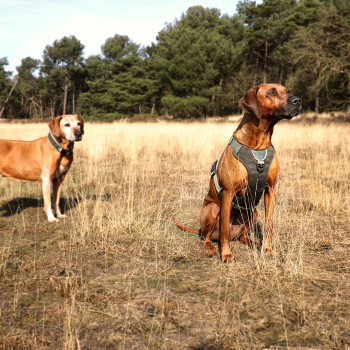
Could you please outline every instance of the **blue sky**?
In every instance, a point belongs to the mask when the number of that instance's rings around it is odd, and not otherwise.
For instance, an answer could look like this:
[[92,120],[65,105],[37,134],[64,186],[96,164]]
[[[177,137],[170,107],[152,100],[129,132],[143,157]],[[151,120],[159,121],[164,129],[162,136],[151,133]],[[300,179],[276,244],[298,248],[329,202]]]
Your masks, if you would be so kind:
[[207,7],[220,9],[222,14],[226,13],[231,16],[235,13],[238,0],[170,0],[164,1],[156,0],[40,0],[0,0],[1,17],[0,26],[0,58],[7,57],[10,64],[4,68],[15,73],[15,67],[21,65],[21,59],[29,56],[38,59],[42,59],[42,54],[46,45],[51,45],[56,39],[60,39],[64,36],[75,35],[85,46],[84,57],[101,53],[100,48],[107,38],[113,37],[115,34],[126,35],[133,41],[142,45],[148,45],[156,41],[157,33],[163,29],[165,23],[169,23],[178,18],[191,6],[200,5]]

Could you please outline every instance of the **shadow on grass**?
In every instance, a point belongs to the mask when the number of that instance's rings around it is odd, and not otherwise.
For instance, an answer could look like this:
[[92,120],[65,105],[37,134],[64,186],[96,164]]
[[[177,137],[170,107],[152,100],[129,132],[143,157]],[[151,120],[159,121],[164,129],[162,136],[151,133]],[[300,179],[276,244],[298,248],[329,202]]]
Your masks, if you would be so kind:
[[[18,197],[8,202],[3,204],[0,208],[0,217],[9,217],[20,213],[26,209],[31,208],[43,208],[43,198]],[[85,200],[95,200],[99,199],[102,201],[110,201],[111,195],[107,193],[108,194],[98,195],[100,196],[94,195],[84,197],[66,198],[60,198],[60,209],[62,213],[66,213],[77,206],[81,202]]]

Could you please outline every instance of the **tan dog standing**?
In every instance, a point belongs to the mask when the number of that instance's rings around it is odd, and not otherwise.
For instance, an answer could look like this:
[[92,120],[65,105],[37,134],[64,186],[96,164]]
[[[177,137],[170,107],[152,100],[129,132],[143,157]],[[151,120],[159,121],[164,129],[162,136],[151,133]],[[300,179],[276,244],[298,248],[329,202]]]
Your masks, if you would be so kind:
[[[273,152],[271,162],[266,172],[266,180],[263,192],[265,207],[265,230],[262,243],[253,241],[249,235],[249,229],[257,219],[256,202],[249,208],[242,208],[238,205],[233,205],[233,201],[242,198],[246,194],[249,181],[247,167],[234,156],[236,146],[245,148],[254,153],[263,152],[269,148],[273,148],[271,141],[274,126],[280,119],[291,119],[299,113],[301,106],[301,99],[291,95],[285,87],[279,84],[262,84],[251,89],[240,99],[238,107],[244,110],[243,119],[234,133],[232,138],[220,157],[216,169],[216,183],[213,175],[211,178],[209,191],[204,201],[200,214],[200,230],[191,229],[182,225],[175,220],[178,227],[187,231],[203,235],[204,239],[203,244],[207,255],[211,256],[216,252],[211,240],[220,241],[222,261],[227,262],[232,260],[232,253],[230,247],[230,240],[239,239],[242,243],[261,248],[262,252],[268,256],[272,255],[273,216],[276,198],[275,189],[279,171],[279,166],[277,155]],[[259,168],[259,159],[255,159]],[[263,168],[264,160],[260,160]]]
[[[41,182],[43,191],[44,209],[50,222],[55,221],[66,216],[61,213],[59,207],[60,193],[64,179],[73,161],[73,147],[75,141],[81,141],[84,130],[84,123],[80,116],[74,115],[64,115],[55,118],[49,124],[50,131],[49,135],[33,141],[0,140],[0,175],[15,180],[30,182]],[[56,217],[54,216],[51,206],[51,182],[53,186],[53,200]]]

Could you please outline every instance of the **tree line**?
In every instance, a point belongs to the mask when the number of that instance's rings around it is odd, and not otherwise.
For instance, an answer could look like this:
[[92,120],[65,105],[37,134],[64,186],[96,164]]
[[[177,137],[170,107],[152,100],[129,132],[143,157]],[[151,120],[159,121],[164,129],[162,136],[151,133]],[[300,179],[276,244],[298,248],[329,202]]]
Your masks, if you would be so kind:
[[264,82],[275,82],[285,85],[303,100],[303,109],[317,112],[345,110],[350,104],[350,5],[348,0],[265,0],[259,4],[254,1],[244,0],[239,2],[234,16],[222,15],[217,8],[190,7],[181,17],[166,25],[158,34],[156,42],[146,47],[139,45],[126,36],[116,35],[107,39],[101,47],[101,54],[83,58],[84,45],[74,36],[64,37],[45,47],[41,61],[30,57],[23,58],[15,76],[5,69],[8,64],[7,57],[0,58],[0,118],[40,118],[69,113],[78,113],[88,119],[112,119],[140,114],[172,115],[180,118],[230,115],[237,112],[237,101],[251,87]]

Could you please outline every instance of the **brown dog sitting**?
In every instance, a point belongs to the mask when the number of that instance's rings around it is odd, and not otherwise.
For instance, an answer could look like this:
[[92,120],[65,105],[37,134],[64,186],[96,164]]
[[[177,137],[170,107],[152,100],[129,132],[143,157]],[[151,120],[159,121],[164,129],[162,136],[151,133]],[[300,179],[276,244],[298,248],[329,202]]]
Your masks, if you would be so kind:
[[[243,118],[230,141],[218,159],[213,165],[209,191],[205,198],[200,214],[200,230],[191,229],[182,225],[175,220],[178,227],[186,231],[201,234],[204,238],[203,244],[207,255],[211,256],[216,252],[211,240],[219,241],[221,246],[221,257],[224,262],[232,261],[232,253],[230,247],[230,240],[239,239],[242,243],[261,248],[262,252],[268,256],[272,255],[273,216],[276,198],[275,190],[279,169],[278,159],[271,142],[274,125],[281,119],[291,119],[299,113],[301,106],[301,99],[292,95],[285,87],[279,84],[262,84],[249,90],[239,102],[238,107],[244,110]],[[257,218],[256,205],[264,194],[265,214],[265,231],[263,235],[263,240],[256,242],[250,234],[250,228]]]
[[[61,190],[63,181],[73,161],[73,147],[75,141],[81,141],[84,130],[84,123],[80,116],[74,115],[64,115],[55,118],[49,124],[50,131],[49,135],[32,141],[0,140],[0,175],[15,180],[30,182],[41,182],[43,191],[44,209],[50,222],[55,221],[66,216],[60,212],[59,203]],[[56,218],[53,214],[51,206],[51,181],[53,185],[53,202],[55,206]]]

